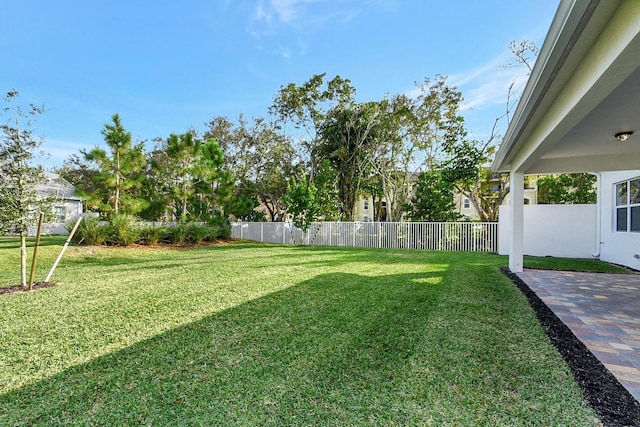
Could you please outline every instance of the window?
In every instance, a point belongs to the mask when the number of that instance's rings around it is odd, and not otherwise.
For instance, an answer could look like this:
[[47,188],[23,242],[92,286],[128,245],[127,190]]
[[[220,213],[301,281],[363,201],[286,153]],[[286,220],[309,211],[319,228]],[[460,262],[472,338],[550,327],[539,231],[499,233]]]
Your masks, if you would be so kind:
[[368,215],[364,215],[363,218],[363,222],[369,222],[369,217]]
[[615,229],[619,232],[640,232],[640,178],[636,178],[631,180],[616,184],[615,189],[616,200],[615,215]]
[[64,222],[66,218],[66,210],[64,206],[57,205],[53,207],[53,213],[54,217],[57,222]]
[[366,199],[363,203],[363,208],[364,210],[368,210],[369,208],[369,204],[367,200]]
[[463,208],[465,209],[469,209],[470,207],[470,200],[467,198],[466,197],[463,201]]

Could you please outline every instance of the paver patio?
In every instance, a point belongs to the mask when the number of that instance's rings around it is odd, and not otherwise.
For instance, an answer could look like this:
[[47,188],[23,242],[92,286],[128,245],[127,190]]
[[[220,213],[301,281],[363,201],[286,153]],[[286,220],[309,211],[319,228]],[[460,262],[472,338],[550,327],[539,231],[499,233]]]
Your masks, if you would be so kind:
[[640,401],[640,275],[634,274],[629,275],[556,271],[529,270],[517,274],[572,331],[634,397]]

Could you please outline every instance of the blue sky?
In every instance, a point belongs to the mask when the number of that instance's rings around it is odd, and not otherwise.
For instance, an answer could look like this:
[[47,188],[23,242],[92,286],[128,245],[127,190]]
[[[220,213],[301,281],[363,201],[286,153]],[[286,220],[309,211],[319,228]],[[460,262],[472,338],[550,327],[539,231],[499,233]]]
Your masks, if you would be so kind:
[[441,75],[447,76],[449,84],[458,86],[465,98],[466,125],[476,138],[487,137],[495,117],[504,110],[507,88],[514,75],[524,76],[525,69],[502,69],[511,59],[508,47],[510,41],[530,40],[541,46],[559,1],[551,0],[187,0],[181,1],[153,0],[5,0],[2,6],[0,91],[18,90],[23,101],[45,105],[47,112],[36,122],[35,131],[45,139],[42,149],[51,155],[44,163],[47,167],[58,166],[71,154],[103,144],[101,130],[115,112],[136,140],[149,140],[192,129],[206,130],[205,123],[215,116],[265,116],[279,88],[291,82],[300,84],[319,72],[350,79],[360,101],[381,100],[386,94],[411,93],[415,82]]

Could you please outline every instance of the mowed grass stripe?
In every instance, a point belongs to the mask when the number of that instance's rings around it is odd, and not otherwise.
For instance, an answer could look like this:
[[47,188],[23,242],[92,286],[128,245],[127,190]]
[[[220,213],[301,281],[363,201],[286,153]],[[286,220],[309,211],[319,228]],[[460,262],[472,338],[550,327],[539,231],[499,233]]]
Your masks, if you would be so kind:
[[[525,298],[498,270],[507,260],[496,255],[443,252],[397,251],[240,244],[183,249],[73,248],[54,278],[60,286],[35,292],[0,296],[0,388],[0,425],[330,425],[594,425],[595,415],[585,404],[564,362],[547,340]],[[56,254],[43,248],[43,259]],[[0,278],[11,273],[0,266]],[[13,255],[0,248],[0,258]]]

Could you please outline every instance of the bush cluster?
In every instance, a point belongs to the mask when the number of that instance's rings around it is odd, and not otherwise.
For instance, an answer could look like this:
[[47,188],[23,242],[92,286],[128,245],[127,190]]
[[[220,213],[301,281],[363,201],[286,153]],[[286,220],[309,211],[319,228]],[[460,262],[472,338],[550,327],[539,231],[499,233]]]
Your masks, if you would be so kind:
[[129,246],[135,244],[147,245],[166,244],[174,244],[178,245],[189,244],[198,244],[204,242],[231,238],[231,227],[228,221],[218,220],[209,224],[192,222],[186,223],[179,223],[175,225],[163,225],[159,226],[141,225],[139,221],[135,216],[126,214],[118,214],[113,217],[111,221],[101,221],[97,218],[86,218],[82,221],[73,237],[72,242],[77,245],[98,245]]

